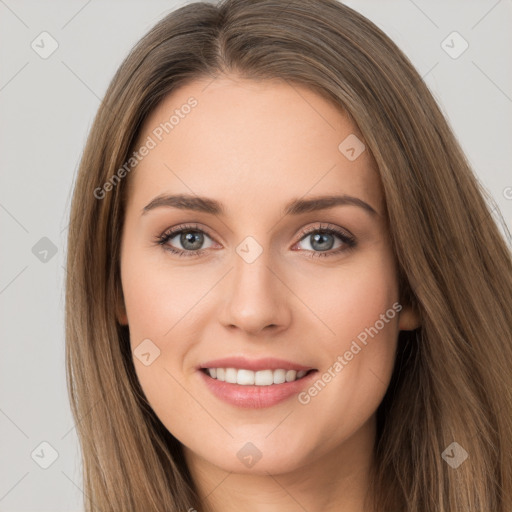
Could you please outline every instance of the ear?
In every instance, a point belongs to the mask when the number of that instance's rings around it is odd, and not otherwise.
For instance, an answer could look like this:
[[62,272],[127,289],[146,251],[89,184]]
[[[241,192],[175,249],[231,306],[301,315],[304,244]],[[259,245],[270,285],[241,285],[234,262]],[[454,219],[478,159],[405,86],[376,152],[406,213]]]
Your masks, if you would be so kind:
[[128,325],[128,321],[122,290],[118,289],[116,305],[116,318],[119,324],[124,325]]
[[128,321],[125,308],[124,307],[118,308],[116,310],[116,316],[117,320],[120,325],[128,325]]
[[410,305],[403,307],[399,314],[399,330],[411,331],[421,326],[420,317],[418,311],[413,306]]

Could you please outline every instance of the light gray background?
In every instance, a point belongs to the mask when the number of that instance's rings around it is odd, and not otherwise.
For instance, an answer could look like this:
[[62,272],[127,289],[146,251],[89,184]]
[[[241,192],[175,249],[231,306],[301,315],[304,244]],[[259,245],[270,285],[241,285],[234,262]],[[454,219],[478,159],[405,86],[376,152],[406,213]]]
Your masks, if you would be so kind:
[[[0,512],[81,511],[82,497],[78,443],[67,399],[64,364],[64,267],[70,198],[78,164],[92,120],[113,74],[132,45],[164,15],[187,1],[30,1],[0,0],[0,214],[2,262],[0,269],[1,354],[0,359]],[[473,165],[479,179],[495,198],[507,224],[512,230],[512,2],[508,0],[449,1],[405,0],[350,0],[345,2],[375,22],[404,50],[429,85]],[[30,46],[44,30],[50,33],[60,46],[49,58],[43,60]],[[443,41],[455,30],[470,44],[467,50],[455,60],[442,48]],[[41,238],[46,237],[56,246],[56,255],[40,253]],[[37,462],[50,462],[51,451],[40,443],[47,442],[58,452],[58,458],[45,470]],[[459,40],[446,40],[454,52],[461,48]]]

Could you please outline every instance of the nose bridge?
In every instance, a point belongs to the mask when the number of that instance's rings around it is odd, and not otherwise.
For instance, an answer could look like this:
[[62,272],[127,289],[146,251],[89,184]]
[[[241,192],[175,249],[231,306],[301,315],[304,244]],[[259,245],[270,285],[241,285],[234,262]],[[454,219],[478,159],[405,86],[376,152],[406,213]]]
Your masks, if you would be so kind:
[[268,248],[261,245],[252,237],[248,237],[236,247],[233,262],[234,267],[229,284],[229,290],[226,296],[226,304],[223,321],[226,326],[234,325],[247,332],[256,333],[268,326],[272,326],[276,329],[285,325],[288,321],[290,316],[286,299],[285,288],[271,269],[272,268],[271,253]]

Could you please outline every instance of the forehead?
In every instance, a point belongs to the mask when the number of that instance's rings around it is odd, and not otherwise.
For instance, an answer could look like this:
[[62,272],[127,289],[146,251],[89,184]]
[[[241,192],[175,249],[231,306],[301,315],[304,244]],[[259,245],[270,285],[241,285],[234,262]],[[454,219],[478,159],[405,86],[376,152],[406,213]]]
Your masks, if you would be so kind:
[[231,77],[197,80],[174,91],[162,101],[146,120],[139,135],[135,150],[145,145],[151,148],[131,173],[130,201],[141,207],[155,196],[164,192],[195,194],[231,200],[232,206],[257,211],[270,201],[313,194],[337,193],[356,194],[382,212],[382,196],[377,172],[370,152],[364,149],[356,159],[346,157],[347,146],[352,146],[359,152],[363,146],[362,137],[356,125],[340,109],[314,91],[301,85],[279,80],[256,81]]

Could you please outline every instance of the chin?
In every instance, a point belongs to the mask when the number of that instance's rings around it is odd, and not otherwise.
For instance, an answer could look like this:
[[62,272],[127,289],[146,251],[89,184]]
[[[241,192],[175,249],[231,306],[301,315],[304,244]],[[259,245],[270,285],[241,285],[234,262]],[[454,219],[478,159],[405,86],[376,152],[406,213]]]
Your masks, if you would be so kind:
[[286,445],[281,442],[277,443],[262,439],[259,443],[258,440],[242,442],[234,440],[229,444],[224,445],[221,450],[213,452],[209,450],[207,453],[195,452],[211,464],[225,471],[241,474],[262,475],[287,473],[307,464],[308,456],[303,447],[302,451],[293,448],[293,444]]

